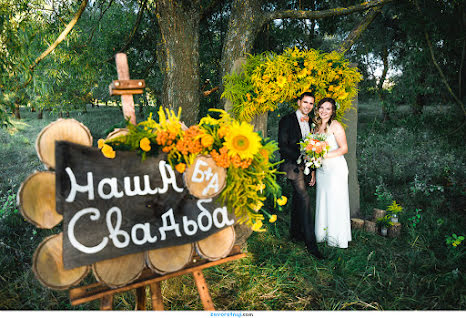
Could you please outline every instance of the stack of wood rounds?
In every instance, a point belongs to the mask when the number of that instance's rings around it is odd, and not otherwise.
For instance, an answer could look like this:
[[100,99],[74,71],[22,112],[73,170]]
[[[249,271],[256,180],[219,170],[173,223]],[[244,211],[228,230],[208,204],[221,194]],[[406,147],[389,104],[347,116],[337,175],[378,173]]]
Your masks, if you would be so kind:
[[[386,211],[380,209],[374,208],[373,212],[372,219],[368,220],[357,218],[351,218],[351,225],[352,229],[364,229],[366,232],[377,233],[377,220],[386,216]],[[393,238],[399,236],[401,233],[401,224],[397,222],[388,228],[388,236]]]
[[[210,236],[198,242],[158,249],[114,258],[94,263],[90,266],[82,266],[68,270],[64,270],[63,259],[63,233],[49,236],[38,246],[34,254],[32,268],[38,280],[47,287],[60,290],[67,289],[80,283],[91,269],[96,280],[105,284],[112,288],[124,286],[139,278],[146,266],[158,274],[164,274],[180,270],[190,263],[195,250],[203,258],[209,260],[215,260],[225,257],[230,253],[235,241],[235,231],[233,226],[229,226]],[[38,156],[48,171],[35,172],[28,177],[20,187],[18,194],[18,203],[21,213],[25,219],[39,228],[51,229],[62,222],[63,217],[60,211],[56,211],[55,198],[55,141],[67,141],[90,147],[92,146],[92,137],[88,128],[81,123],[73,119],[60,119],[45,127],[39,134],[36,141],[36,149]],[[226,170],[216,166],[214,161],[209,156],[200,156],[199,160],[206,161],[213,173],[217,173],[219,187],[215,188],[207,193],[203,193],[202,189],[209,183],[197,185],[187,182],[190,193],[199,198],[216,197],[223,189],[226,182]],[[107,136],[108,140],[128,134],[128,129],[116,129]],[[185,181],[192,177],[193,170],[188,170],[189,175],[185,176]]]

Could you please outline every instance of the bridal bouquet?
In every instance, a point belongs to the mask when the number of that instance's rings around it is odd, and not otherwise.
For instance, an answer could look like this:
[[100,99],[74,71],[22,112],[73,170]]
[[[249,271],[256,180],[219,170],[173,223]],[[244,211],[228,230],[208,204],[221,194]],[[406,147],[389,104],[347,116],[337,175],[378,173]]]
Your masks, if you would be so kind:
[[326,140],[326,134],[308,134],[302,142],[298,143],[300,147],[301,154],[297,161],[300,165],[304,160],[305,168],[304,172],[307,176],[310,172],[310,168],[319,168],[322,164],[324,155],[327,153],[330,147]]

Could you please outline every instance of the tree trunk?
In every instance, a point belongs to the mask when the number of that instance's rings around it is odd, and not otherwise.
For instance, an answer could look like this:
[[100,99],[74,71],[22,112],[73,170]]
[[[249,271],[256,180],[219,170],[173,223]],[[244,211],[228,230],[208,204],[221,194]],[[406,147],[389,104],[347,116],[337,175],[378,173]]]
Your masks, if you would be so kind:
[[[349,172],[348,177],[349,192],[350,212],[351,217],[353,218],[360,215],[360,189],[357,172],[357,158],[356,154],[357,146],[357,137],[358,115],[358,95],[356,95],[352,102],[352,107],[345,115],[345,119],[344,123],[348,126],[345,130],[347,139],[348,148],[348,152],[345,156],[347,163]],[[357,67],[353,63],[351,67]]]
[[416,96],[415,102],[416,103],[412,104],[412,111],[414,115],[418,115],[422,114],[424,105],[425,105],[425,95],[418,93]]
[[[227,32],[222,51],[221,72],[221,77],[231,72],[236,61],[250,53],[253,47],[254,41],[264,22],[264,18],[261,11],[260,2],[257,0],[234,0],[232,4],[232,9]],[[224,105],[227,112],[230,110],[227,105]]]
[[378,83],[377,88],[377,93],[381,101],[382,105],[382,106],[383,121],[387,121],[391,118],[389,116],[389,112],[387,108],[387,102],[385,96],[385,92],[383,88],[383,85],[385,81],[388,71],[389,66],[388,61],[388,50],[385,46],[383,49],[382,59],[383,63],[383,71]]
[[14,116],[17,119],[21,119],[20,109],[20,105],[17,103],[15,103]]
[[37,119],[43,119],[43,110],[44,109],[40,108],[38,114]]
[[156,12],[162,37],[162,53],[156,55],[161,58],[161,68],[164,75],[162,102],[165,107],[176,110],[180,107],[182,108],[182,118],[188,126],[194,124],[197,120],[199,109],[200,94],[199,87],[200,80],[199,59],[199,32],[200,10],[200,0],[195,0],[190,2],[178,0],[158,0],[156,7]]

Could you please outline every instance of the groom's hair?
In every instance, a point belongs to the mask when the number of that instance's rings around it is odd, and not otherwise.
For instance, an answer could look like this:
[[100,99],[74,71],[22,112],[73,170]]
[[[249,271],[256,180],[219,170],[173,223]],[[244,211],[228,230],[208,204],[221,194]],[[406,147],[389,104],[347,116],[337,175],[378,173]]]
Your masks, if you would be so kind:
[[298,98],[300,100],[301,100],[306,96],[314,98],[315,101],[315,95],[314,97],[313,93],[309,92],[305,92],[301,94]]

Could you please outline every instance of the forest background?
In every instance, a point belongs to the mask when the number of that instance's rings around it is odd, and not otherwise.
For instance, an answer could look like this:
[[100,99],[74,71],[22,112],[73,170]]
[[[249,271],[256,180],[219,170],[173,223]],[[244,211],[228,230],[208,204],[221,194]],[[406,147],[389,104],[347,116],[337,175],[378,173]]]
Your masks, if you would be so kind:
[[[108,0],[104,1],[0,0],[0,122],[3,128],[0,132],[0,309],[71,309],[66,293],[48,290],[36,281],[30,268],[32,254],[39,242],[52,231],[39,231],[22,219],[15,205],[18,186],[35,169],[43,169],[34,152],[34,140],[41,128],[58,117],[73,117],[88,125],[96,141],[114,127],[123,125],[119,98],[109,96],[108,84],[116,78],[115,53],[126,52],[132,77],[146,79],[146,93],[136,97],[138,119],[145,117],[161,105],[173,108],[182,107],[185,122],[193,124],[211,108],[222,108],[222,77],[232,69],[235,60],[242,56],[270,51],[280,54],[287,47],[344,51],[347,59],[356,64],[364,78],[359,86],[358,175],[361,191],[361,216],[370,216],[374,207],[385,209],[395,200],[404,207],[402,237],[389,239],[361,231],[354,232],[354,248],[339,251],[322,245],[328,259],[320,263],[306,256],[303,246],[289,242],[287,235],[289,213],[285,212],[267,233],[251,235],[247,247],[252,256],[238,262],[207,271],[206,275],[215,305],[224,310],[371,309],[465,309],[465,248],[461,238],[465,233],[465,183],[464,142],[465,138],[464,77],[466,13],[464,1],[417,0],[364,2],[351,0],[305,1],[203,1]],[[188,276],[163,285],[164,303],[171,309],[200,309],[194,284]],[[269,115],[267,135],[275,139],[279,117],[292,109],[288,103]],[[134,296],[127,292],[115,300],[115,308],[131,309]],[[91,303],[75,309],[95,309],[99,304]],[[285,192],[289,186],[281,179]]]

